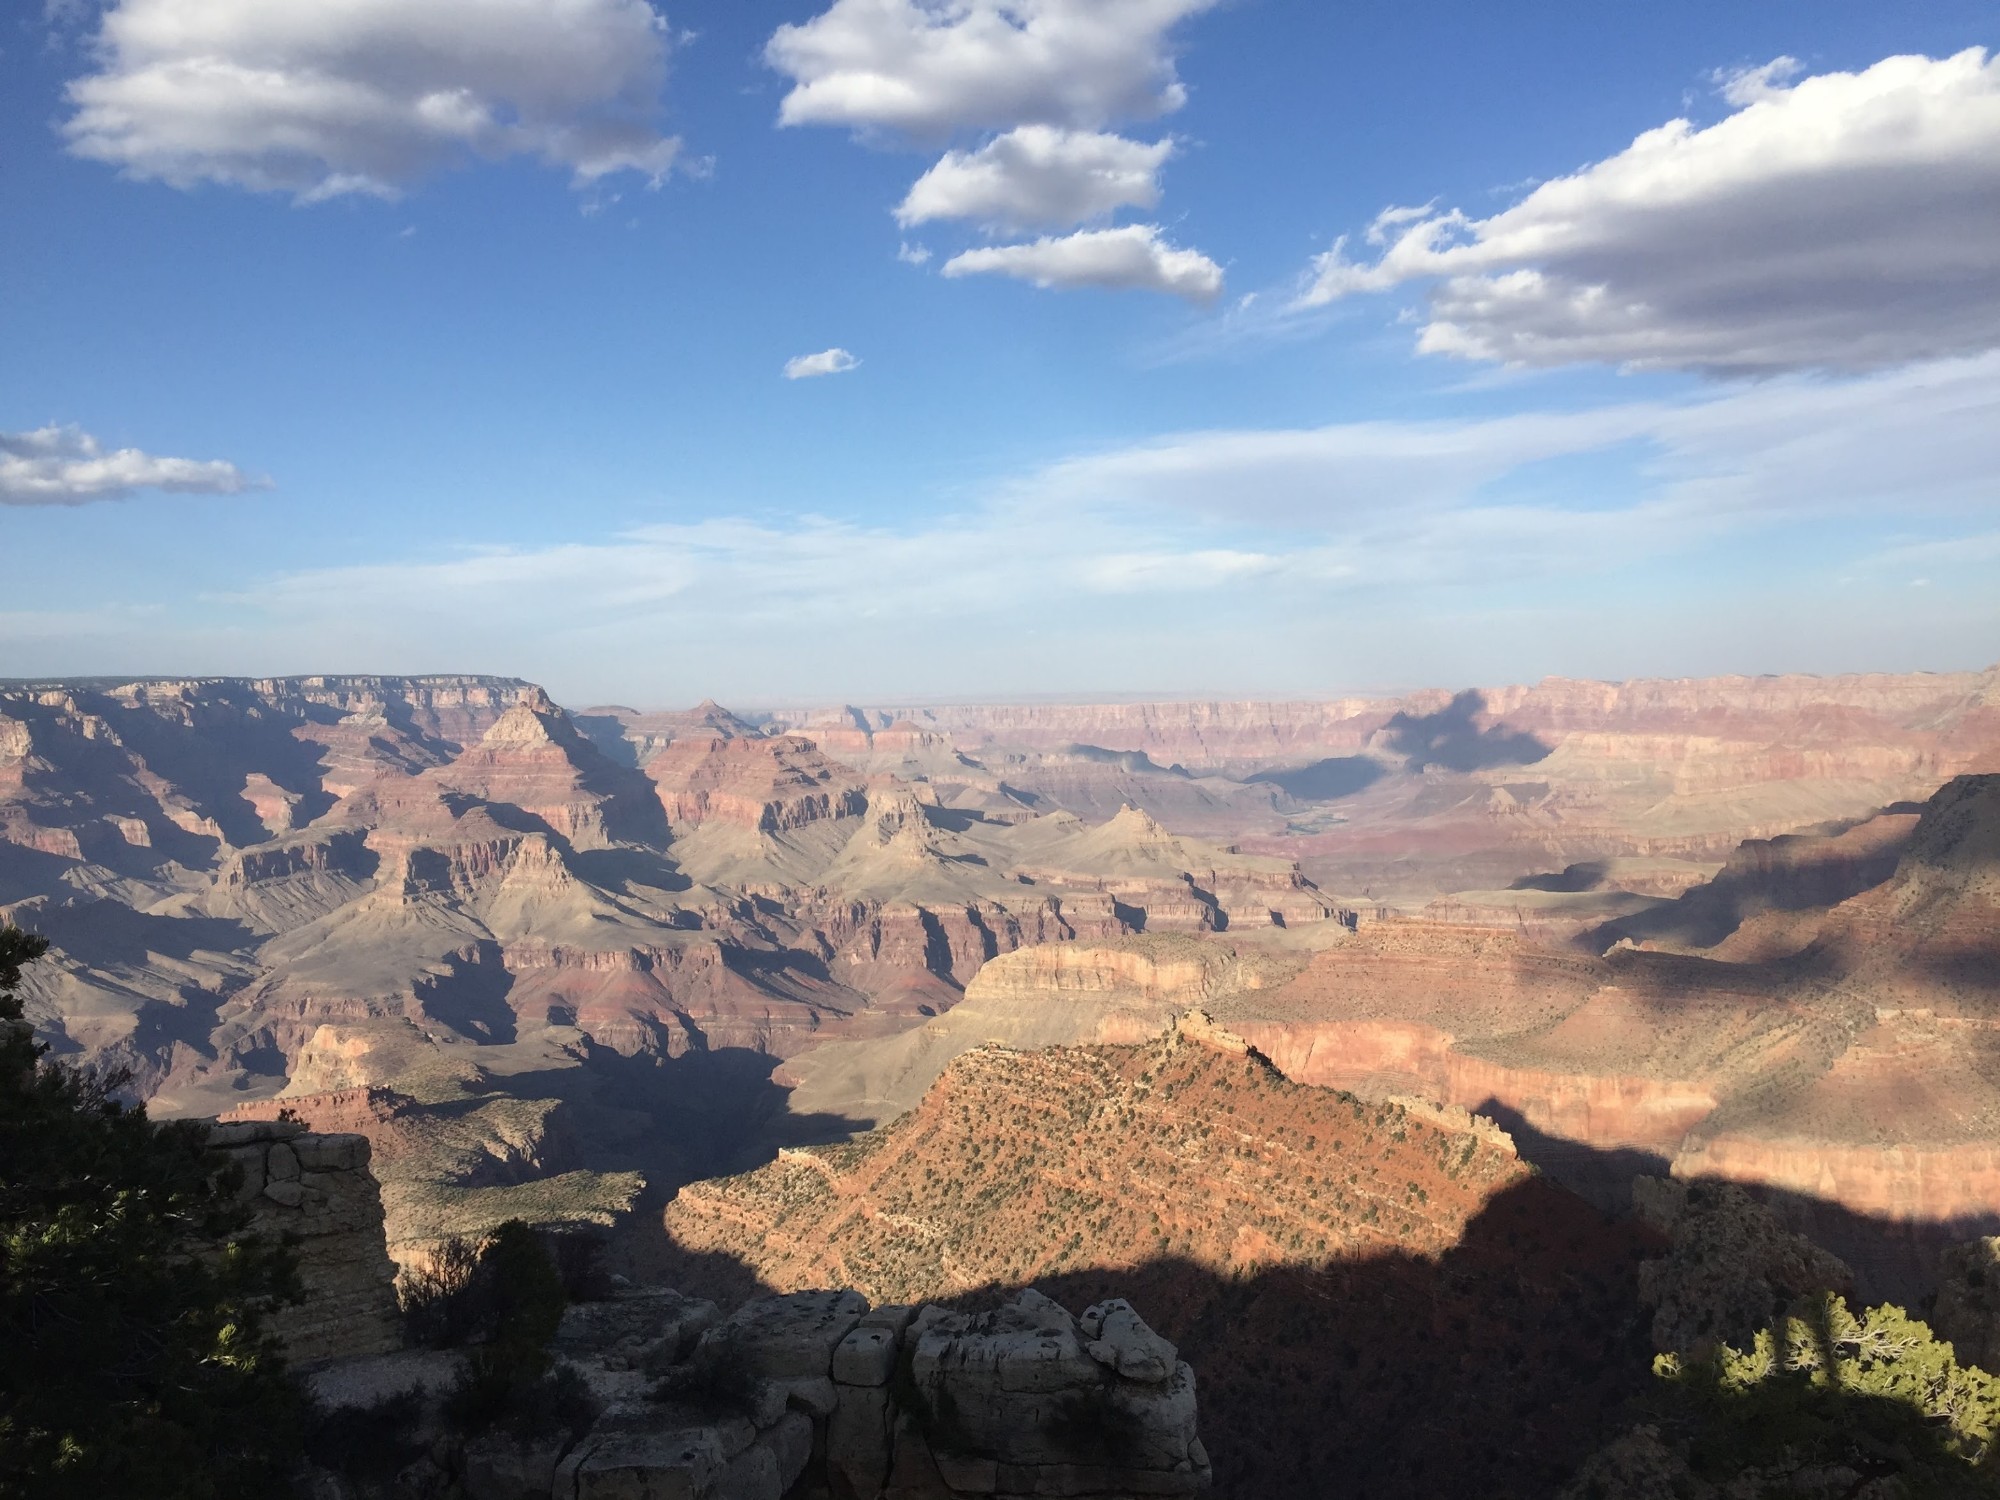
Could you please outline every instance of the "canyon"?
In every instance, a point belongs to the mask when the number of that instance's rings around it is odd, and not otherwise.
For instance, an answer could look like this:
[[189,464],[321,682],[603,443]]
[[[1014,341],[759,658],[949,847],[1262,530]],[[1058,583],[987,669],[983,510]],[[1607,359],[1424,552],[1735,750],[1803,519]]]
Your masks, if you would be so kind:
[[2000,1131],[1984,1066],[1996,969],[1990,772],[2000,768],[2000,673],[1579,683],[1311,703],[852,707],[760,713],[559,707],[532,683],[474,676],[0,684],[0,915],[54,940],[24,998],[58,1055],[113,1070],[158,1113],[297,1120],[370,1138],[398,1260],[508,1217],[603,1228],[654,1225],[677,1189],[891,1121],[977,1048],[1144,1044],[1200,1005],[1296,1082],[1500,1119],[1529,1158],[1608,1207],[1638,1170],[1733,1178],[1786,1201],[1883,1285],[1914,1285],[1943,1238],[2000,1226]]

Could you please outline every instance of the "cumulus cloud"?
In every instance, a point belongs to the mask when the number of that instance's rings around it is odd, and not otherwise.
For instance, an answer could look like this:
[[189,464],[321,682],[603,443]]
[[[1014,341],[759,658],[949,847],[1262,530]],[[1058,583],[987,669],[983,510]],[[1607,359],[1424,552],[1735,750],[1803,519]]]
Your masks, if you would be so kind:
[[766,46],[766,59],[794,82],[781,105],[780,122],[888,130],[934,140],[960,129],[1005,129],[1024,122],[1094,129],[1115,118],[1151,117],[1180,108],[1187,95],[1177,77],[1168,33],[1180,20],[1210,7],[1217,0],[836,0],[826,11],[804,23],[779,27]]
[[672,167],[681,143],[657,130],[655,119],[670,46],[665,21],[646,0],[314,0],[308,4],[225,0],[113,0],[95,40],[96,69],[67,86],[71,115],[60,126],[72,152],[178,188],[213,182],[316,200],[347,194],[392,196],[428,172],[471,158],[534,157],[569,170],[578,187],[627,170],[657,181]]
[[1378,218],[1369,239],[1387,246],[1372,262],[1350,259],[1344,239],[1317,260],[1302,306],[1422,279],[1433,283],[1418,347],[1423,351],[1540,367],[1586,361],[1742,375],[1809,369],[1855,372],[2000,347],[2000,60],[1975,47],[1948,58],[1894,56],[1862,71],[1800,78],[1791,58],[1730,74],[1718,82],[1734,113],[1703,129],[1682,118],[1645,133],[1619,154],[1540,186],[1494,217],[1395,209]]
[[834,347],[816,353],[796,356],[788,360],[783,367],[783,376],[789,381],[844,373],[857,367],[861,361],[844,348]]
[[1156,225],[1129,225],[1114,229],[1083,231],[1063,237],[1044,237],[1029,243],[977,248],[956,255],[941,268],[946,278],[995,273],[1027,281],[1039,287],[1090,287],[1163,291],[1196,302],[1211,302],[1221,291],[1224,273],[1217,264],[1197,251],[1176,248],[1163,241]]
[[1103,217],[1122,207],[1153,208],[1159,200],[1158,172],[1175,148],[1169,139],[1149,145],[1109,133],[1071,131],[1044,125],[1024,125],[995,138],[975,151],[950,151],[914,184],[894,215],[904,227],[938,219],[969,219],[1002,230],[1068,226]]
[[106,451],[94,437],[74,426],[51,425],[21,433],[0,432],[0,505],[77,505],[97,500],[122,499],[142,490],[214,494],[234,494],[269,486],[269,481],[247,476],[231,462],[156,456],[135,448]]
[[[1170,140],[1142,143],[1106,129],[1113,121],[1169,114],[1186,103],[1169,34],[1179,22],[1216,4],[1218,0],[836,0],[809,21],[779,27],[766,44],[765,60],[792,80],[780,107],[781,124],[842,126],[878,140],[937,141],[965,131],[996,132],[975,148],[949,150],[914,184],[894,212],[902,228],[943,220],[970,220],[992,234],[1072,228],[1128,208],[1151,210],[1159,201],[1158,173],[1175,148]],[[1039,286],[1094,285],[1146,287],[1204,302],[1220,291],[1221,271],[1206,257],[1160,244],[1153,226],[1140,225],[959,254],[944,267],[949,276],[990,272],[1017,276]]]

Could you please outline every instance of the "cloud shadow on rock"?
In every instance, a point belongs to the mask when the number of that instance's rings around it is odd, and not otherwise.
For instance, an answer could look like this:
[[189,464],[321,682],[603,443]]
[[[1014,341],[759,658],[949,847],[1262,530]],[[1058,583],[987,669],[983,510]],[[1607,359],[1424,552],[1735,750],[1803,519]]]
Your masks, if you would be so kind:
[[1367,755],[1326,758],[1295,769],[1259,772],[1245,779],[1250,783],[1274,785],[1287,794],[1302,801],[1333,801],[1359,793],[1379,781],[1386,771],[1382,763]]
[[1483,728],[1478,721],[1486,706],[1484,695],[1475,689],[1458,693],[1447,706],[1431,714],[1415,715],[1400,711],[1388,721],[1383,730],[1390,748],[1406,757],[1409,771],[1419,772],[1432,767],[1461,772],[1538,763],[1552,752],[1553,747],[1531,732],[1512,730],[1500,723]]

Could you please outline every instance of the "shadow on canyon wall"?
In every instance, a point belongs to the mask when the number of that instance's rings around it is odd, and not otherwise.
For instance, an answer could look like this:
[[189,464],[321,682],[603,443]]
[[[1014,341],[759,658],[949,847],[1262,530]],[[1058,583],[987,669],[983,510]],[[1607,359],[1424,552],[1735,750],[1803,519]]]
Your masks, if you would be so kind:
[[1386,766],[1366,754],[1323,759],[1295,769],[1260,772],[1247,778],[1248,783],[1272,784],[1292,797],[1306,801],[1331,801],[1353,795],[1373,785],[1386,774]]
[[[1332,1493],[1395,1500],[1475,1495],[1490,1500],[1553,1497],[1590,1453],[1640,1419],[1658,1419],[1666,1389],[1651,1373],[1650,1310],[1638,1300],[1638,1266],[1664,1248],[1658,1235],[1632,1218],[1611,1216],[1544,1176],[1516,1184],[1490,1199],[1456,1244],[1434,1259],[1395,1251],[1316,1265],[1216,1267],[1170,1256],[1133,1263],[1091,1265],[1034,1278],[1033,1285],[1076,1311],[1107,1296],[1127,1297],[1154,1327],[1176,1342],[1197,1373],[1203,1438],[1215,1463],[1217,1500],[1315,1500]],[[650,1277],[726,1301],[776,1290],[732,1255],[685,1252],[668,1242],[655,1215],[642,1259]],[[1011,1296],[1018,1284],[933,1289],[932,1298],[976,1309]],[[1588,1148],[1567,1147],[1558,1164],[1601,1179],[1634,1164],[1620,1152],[1590,1163]],[[1826,1205],[1799,1201],[1795,1215],[1821,1229],[1858,1218]]]
[[[1551,1496],[1651,1386],[1648,1312],[1637,1301],[1637,1266],[1660,1247],[1657,1238],[1634,1222],[1615,1223],[1563,1189],[1533,1179],[1495,1196],[1453,1247],[1435,1260],[1396,1252],[1323,1265],[1217,1268],[1170,1255],[1134,1264],[1088,1266],[1039,1277],[1032,1284],[1076,1311],[1109,1296],[1126,1297],[1157,1330],[1175,1341],[1196,1372],[1203,1438],[1215,1464],[1217,1500],[1318,1500],[1332,1493],[1390,1500]],[[648,1277],[726,1302],[775,1290],[735,1256],[681,1251],[666,1240],[656,1216],[642,1262]],[[1019,1285],[990,1283],[930,1297],[976,1310],[1011,1296]]]
[[[1858,1295],[1866,1302],[1891,1301],[1915,1310],[1935,1289],[1939,1254],[1949,1245],[2000,1232],[2000,1214],[1916,1223],[1876,1218],[1807,1194],[1742,1182],[1750,1193],[1769,1206],[1783,1223],[1839,1256],[1855,1272]],[[1488,1099],[1473,1111],[1494,1120],[1512,1135],[1520,1155],[1548,1177],[1610,1216],[1628,1212],[1634,1177],[1670,1175],[1666,1157],[1639,1148],[1600,1149],[1542,1131],[1497,1099]]]
[[1136,774],[1172,776],[1191,780],[1191,774],[1182,764],[1159,765],[1144,751],[1121,751],[1088,744],[1077,743],[1063,746],[1057,753],[1082,759],[1094,763],[1115,765],[1128,772]]
[[[1671,902],[1603,924],[1585,935],[1599,950],[1620,938],[1707,947],[1722,943],[1750,917],[1765,911],[1791,912],[1825,910],[1890,880],[1909,846],[1908,834],[1856,856],[1834,847],[1771,868],[1727,866],[1708,881],[1690,888]],[[1775,852],[1794,844],[1809,847],[1808,841],[1782,835],[1767,842]],[[1900,811],[1908,804],[1898,804],[1884,811]]]
[[796,1114],[785,1108],[790,1089],[772,1080],[779,1061],[762,1051],[742,1047],[696,1048],[676,1057],[649,1053],[632,1056],[592,1044],[582,1066],[513,1074],[505,1080],[508,1091],[518,1097],[556,1099],[564,1106],[576,1142],[576,1165],[600,1172],[641,1171],[649,1184],[641,1209],[654,1214],[684,1183],[749,1171],[774,1159],[781,1148],[845,1141],[868,1127],[868,1122],[832,1114]]
[[[1462,772],[1505,766],[1529,765],[1544,759],[1554,748],[1532,733],[1512,730],[1500,724],[1483,727],[1478,721],[1486,706],[1483,693],[1467,689],[1434,713],[1420,715],[1398,712],[1387,721],[1382,732],[1387,748],[1406,758],[1406,770],[1416,774],[1432,766]],[[1270,784],[1302,801],[1334,801],[1361,793],[1386,777],[1392,767],[1370,754],[1325,758],[1299,767],[1258,772],[1243,779],[1249,784]]]
[[1476,689],[1458,693],[1446,707],[1424,716],[1397,712],[1383,728],[1390,748],[1407,757],[1409,771],[1419,772],[1433,766],[1462,773],[1498,767],[1533,764],[1547,757],[1554,748],[1531,732],[1510,730],[1502,723],[1483,728],[1477,721],[1486,708],[1485,696]]

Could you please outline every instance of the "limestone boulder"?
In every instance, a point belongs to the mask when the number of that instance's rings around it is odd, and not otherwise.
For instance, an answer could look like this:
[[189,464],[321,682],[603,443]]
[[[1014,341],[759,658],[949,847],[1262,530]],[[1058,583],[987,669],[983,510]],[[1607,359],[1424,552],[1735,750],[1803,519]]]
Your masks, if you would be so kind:
[[754,1300],[736,1311],[725,1322],[703,1334],[703,1344],[725,1344],[737,1352],[752,1371],[774,1379],[823,1378],[830,1376],[834,1351],[855,1327],[870,1306],[865,1298],[853,1291],[806,1291]]
[[891,1327],[862,1325],[850,1332],[834,1350],[831,1378],[838,1384],[873,1387],[887,1384],[895,1366],[899,1347],[898,1332]]
[[594,1357],[614,1368],[644,1369],[655,1373],[686,1358],[701,1334],[718,1323],[721,1314],[714,1303],[664,1288],[627,1289],[609,1300],[572,1304],[565,1310],[551,1349],[562,1357]]
[[1179,1360],[1176,1346],[1150,1329],[1126,1300],[1120,1297],[1089,1307],[1079,1319],[1090,1356],[1129,1379],[1152,1384],[1172,1378]]
[[702,1500],[711,1495],[731,1462],[724,1454],[721,1440],[712,1427],[626,1431],[593,1431],[563,1459],[554,1476],[553,1492],[579,1500]]
[[[1168,1494],[1196,1492],[1210,1481],[1210,1467],[1197,1435],[1194,1375],[1126,1303],[1093,1308],[1094,1340],[1065,1308],[1030,1289],[990,1313],[967,1314],[926,1307],[908,1332],[911,1382],[922,1405],[918,1413],[936,1467],[950,1492],[969,1494]],[[1147,1378],[1128,1376],[1118,1368],[1121,1357]],[[1092,1353],[1092,1343],[1105,1345],[1104,1358]]]

